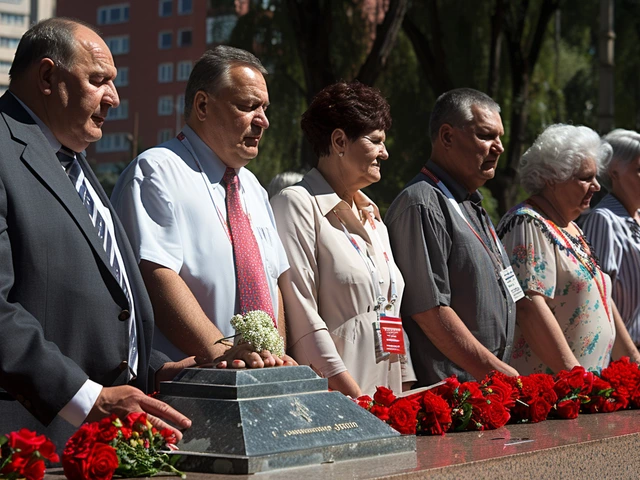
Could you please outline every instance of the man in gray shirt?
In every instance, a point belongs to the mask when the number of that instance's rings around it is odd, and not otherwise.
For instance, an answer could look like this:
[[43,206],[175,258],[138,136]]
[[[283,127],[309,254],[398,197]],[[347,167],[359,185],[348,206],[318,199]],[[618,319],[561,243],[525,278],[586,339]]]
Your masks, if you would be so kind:
[[515,322],[515,305],[509,290],[510,283],[502,278],[508,274],[508,259],[496,236],[492,223],[481,204],[482,197],[477,189],[494,176],[500,154],[504,151],[500,138],[504,133],[499,105],[488,96],[475,90],[465,88],[450,91],[438,97],[430,118],[431,158],[393,202],[385,218],[395,258],[407,284],[401,308],[403,323],[411,342],[411,354],[418,380],[416,387],[429,385],[455,373],[463,381],[482,378],[493,369],[515,376],[516,371],[506,363],[510,360]]

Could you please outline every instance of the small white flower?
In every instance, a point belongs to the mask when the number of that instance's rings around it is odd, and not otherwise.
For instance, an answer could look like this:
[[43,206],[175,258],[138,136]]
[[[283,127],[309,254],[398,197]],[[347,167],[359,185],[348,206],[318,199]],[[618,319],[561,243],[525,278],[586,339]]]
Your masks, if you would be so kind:
[[284,340],[278,333],[277,329],[274,327],[272,318],[265,311],[258,310],[248,312],[244,315],[235,315],[231,320],[231,324],[239,335],[257,351],[268,350],[273,354],[279,356],[284,355]]

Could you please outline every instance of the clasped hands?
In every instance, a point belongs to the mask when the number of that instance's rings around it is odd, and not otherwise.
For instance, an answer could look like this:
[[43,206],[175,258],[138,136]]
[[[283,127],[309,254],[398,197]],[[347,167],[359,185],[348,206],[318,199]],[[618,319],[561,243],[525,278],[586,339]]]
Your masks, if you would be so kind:
[[[285,366],[294,366],[299,365],[289,355],[278,356],[273,354],[267,350],[256,352],[249,343],[242,343],[231,347],[218,357],[213,360],[210,364],[220,369],[229,368],[239,369],[244,368],[261,368]],[[197,357],[196,360],[201,367],[207,361]]]

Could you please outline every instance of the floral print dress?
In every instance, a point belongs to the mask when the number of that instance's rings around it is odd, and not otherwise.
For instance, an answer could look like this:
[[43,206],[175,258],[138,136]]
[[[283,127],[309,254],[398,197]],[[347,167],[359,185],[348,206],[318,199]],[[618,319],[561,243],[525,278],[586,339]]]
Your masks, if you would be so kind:
[[[535,292],[543,295],[549,308],[558,322],[573,353],[584,368],[598,371],[608,365],[615,338],[615,329],[611,308],[611,281],[609,276],[601,270],[596,261],[587,253],[590,249],[583,236],[576,238],[536,211],[526,201],[511,209],[502,219],[498,227],[498,233],[507,251],[514,271],[522,288],[525,292]],[[533,373],[555,373],[534,353],[525,340],[520,328],[516,325],[511,364],[522,375]]]

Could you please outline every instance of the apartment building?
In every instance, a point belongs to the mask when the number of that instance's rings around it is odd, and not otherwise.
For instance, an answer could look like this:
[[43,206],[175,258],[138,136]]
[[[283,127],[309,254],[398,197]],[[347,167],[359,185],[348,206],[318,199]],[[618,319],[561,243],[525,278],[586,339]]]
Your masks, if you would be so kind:
[[115,83],[120,96],[120,107],[111,110],[103,129],[103,139],[88,148],[88,158],[106,169],[108,164],[129,162],[134,154],[171,138],[183,127],[184,90],[193,65],[211,42],[207,41],[208,2],[204,0],[139,0],[133,1],[111,0],[57,0],[57,15],[78,18],[97,27],[112,52],[118,73]]
[[0,0],[0,95],[4,93],[7,89],[9,84],[9,71],[16,49],[21,38],[30,25],[42,19],[51,17],[55,9],[55,0]]

